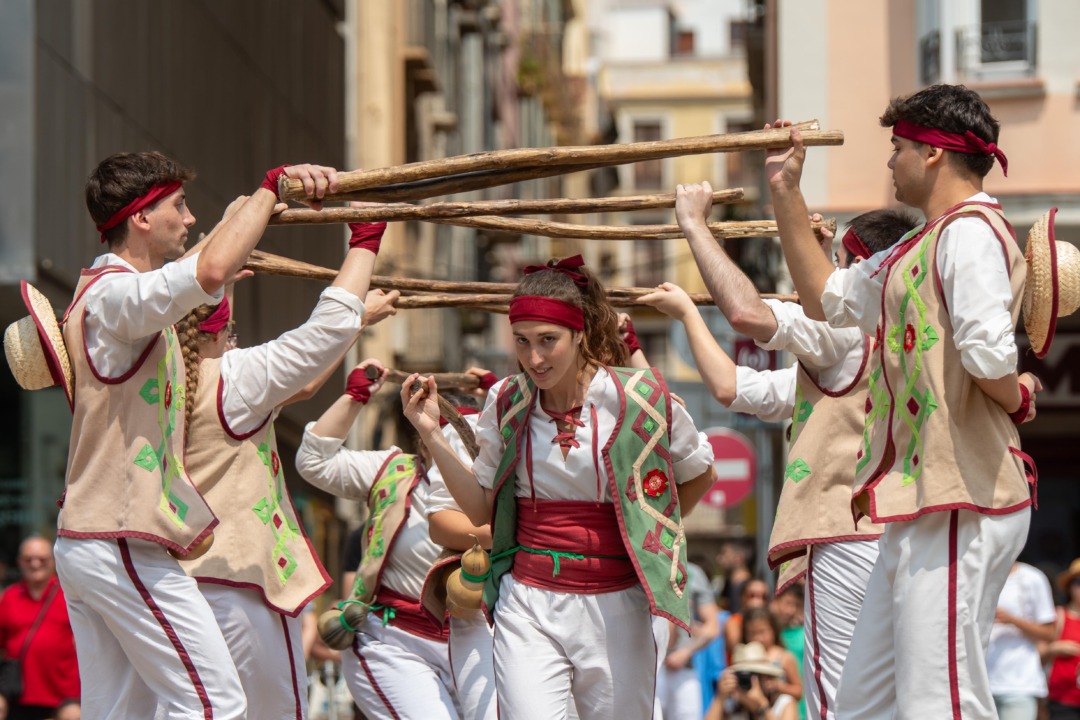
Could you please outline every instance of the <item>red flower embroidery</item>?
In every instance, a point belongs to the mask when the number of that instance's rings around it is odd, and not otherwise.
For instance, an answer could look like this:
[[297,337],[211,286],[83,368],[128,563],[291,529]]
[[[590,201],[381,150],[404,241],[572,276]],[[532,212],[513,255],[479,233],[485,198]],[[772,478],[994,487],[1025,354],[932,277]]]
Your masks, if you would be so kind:
[[667,490],[669,482],[665,474],[659,469],[655,469],[648,472],[643,480],[643,490],[645,494],[653,497],[657,497],[661,495]]
[[171,382],[167,381],[165,386],[164,401],[165,406],[167,409],[171,407],[172,393],[172,387]]
[[915,343],[915,330],[912,324],[907,324],[904,335],[904,348],[906,352],[910,352],[913,348]]
[[271,468],[273,476],[275,477],[278,475],[280,467],[280,461],[278,456],[276,452],[271,452]]

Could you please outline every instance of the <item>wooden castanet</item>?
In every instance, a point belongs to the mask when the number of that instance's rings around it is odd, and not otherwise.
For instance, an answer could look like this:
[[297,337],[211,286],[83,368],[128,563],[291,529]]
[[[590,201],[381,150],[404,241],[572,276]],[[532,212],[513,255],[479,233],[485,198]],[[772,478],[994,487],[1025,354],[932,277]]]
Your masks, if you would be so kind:
[[[454,405],[439,394],[437,398],[440,414],[458,433],[466,449],[473,459],[478,455],[479,449],[472,429]],[[401,371],[388,369],[387,380],[399,384],[405,381],[409,375]],[[379,375],[379,369],[374,366],[368,366],[365,370],[366,377],[370,380],[375,380]],[[418,380],[413,383],[411,390],[415,393],[423,388]],[[478,380],[473,386],[473,388],[479,387]],[[468,375],[466,374],[453,374],[457,375]],[[440,381],[436,379],[436,385]]]
[[[543,214],[577,214],[615,212],[675,207],[675,192],[649,195],[584,199],[563,198],[544,200],[506,200],[463,202],[441,202],[424,205],[405,203],[394,203],[368,207],[328,207],[318,211],[307,209],[289,209],[271,217],[269,225],[330,224],[334,223],[427,220],[462,217]],[[742,201],[744,194],[742,187],[713,192],[713,204],[726,204]]]
[[[538,177],[553,170],[558,174],[580,171],[584,169],[696,154],[785,148],[791,145],[789,127],[763,130],[623,144],[514,149],[482,152],[373,170],[338,173],[338,192],[326,195],[325,200],[343,199],[345,195],[370,196],[366,191],[381,187],[426,181],[438,178],[447,180],[454,176],[476,172],[527,171]],[[843,133],[839,131],[821,131],[816,120],[798,124],[806,146],[834,146],[843,144]],[[279,180],[279,197],[283,200],[301,200],[305,198],[302,182],[283,175]],[[494,182],[486,187],[518,181],[492,175]]]

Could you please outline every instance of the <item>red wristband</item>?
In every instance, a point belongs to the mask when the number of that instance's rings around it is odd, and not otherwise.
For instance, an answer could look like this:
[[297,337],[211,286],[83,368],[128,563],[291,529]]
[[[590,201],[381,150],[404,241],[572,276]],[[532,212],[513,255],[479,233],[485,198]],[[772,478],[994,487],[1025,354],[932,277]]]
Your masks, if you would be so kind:
[[283,165],[268,171],[260,187],[270,190],[280,200],[278,185],[279,178],[284,174],[285,170],[290,165]]
[[349,242],[350,249],[365,249],[377,255],[379,251],[382,237],[387,226],[387,222],[376,222],[374,223],[347,223],[352,233]]
[[488,372],[483,375],[479,376],[479,387],[484,390],[488,390],[497,383],[498,379],[496,375],[492,372]]
[[355,368],[348,376],[345,394],[350,396],[356,402],[366,404],[370,399],[370,388],[375,382],[366,376],[364,369],[360,368]]
[[1020,382],[1019,387],[1021,395],[1021,402],[1019,408],[1008,416],[1017,425],[1022,424],[1025,420],[1030,409],[1031,401],[1031,394],[1026,385]]
[[626,331],[623,338],[630,355],[637,351],[642,350],[642,348],[631,319],[627,318],[626,325]]

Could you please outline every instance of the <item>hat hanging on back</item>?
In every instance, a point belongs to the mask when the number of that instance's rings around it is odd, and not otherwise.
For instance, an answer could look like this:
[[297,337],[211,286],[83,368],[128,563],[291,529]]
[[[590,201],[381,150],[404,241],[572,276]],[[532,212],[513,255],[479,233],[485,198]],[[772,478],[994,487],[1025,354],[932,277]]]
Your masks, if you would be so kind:
[[1057,320],[1074,312],[1080,307],[1080,250],[1069,242],[1054,241],[1054,219],[1058,208],[1053,208],[1037,220],[1029,232],[1025,249],[1028,272],[1023,301],[1024,325],[1036,356],[1041,358],[1046,354],[1053,340]]
[[65,392],[69,405],[73,407],[74,375],[61,331],[51,304],[45,296],[26,281],[21,282],[22,297],[30,315],[10,324],[4,334],[4,347],[9,366],[19,385],[26,390],[35,390],[59,385]]

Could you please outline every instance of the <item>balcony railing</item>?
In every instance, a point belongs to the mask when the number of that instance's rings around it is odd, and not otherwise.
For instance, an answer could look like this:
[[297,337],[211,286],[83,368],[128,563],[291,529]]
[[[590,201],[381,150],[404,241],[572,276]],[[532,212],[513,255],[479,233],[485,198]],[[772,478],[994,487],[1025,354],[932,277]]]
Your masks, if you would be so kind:
[[1026,77],[1034,75],[1036,66],[1036,50],[1037,24],[1023,21],[988,23],[956,29],[956,66],[958,78],[962,80],[976,80]]

